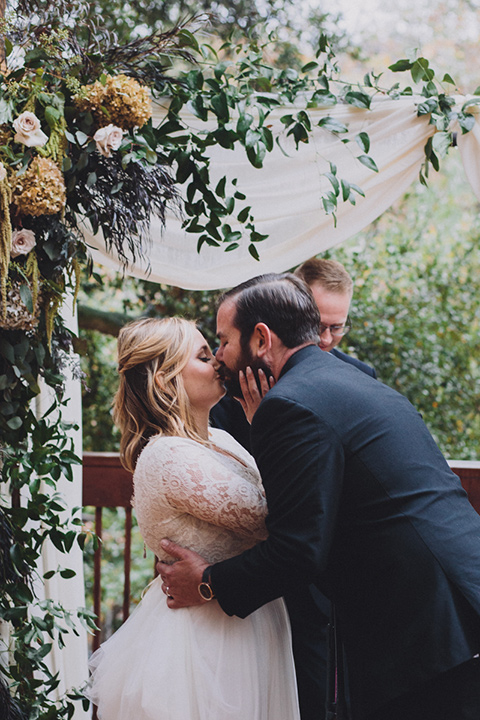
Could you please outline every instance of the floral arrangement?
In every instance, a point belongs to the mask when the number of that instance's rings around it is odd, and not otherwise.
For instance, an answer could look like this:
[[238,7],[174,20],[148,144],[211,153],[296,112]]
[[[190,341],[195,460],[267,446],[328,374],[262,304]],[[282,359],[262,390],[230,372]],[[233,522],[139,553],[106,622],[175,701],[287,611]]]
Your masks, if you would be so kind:
[[[81,232],[82,223],[89,222],[95,232],[101,229],[107,246],[114,245],[120,257],[125,259],[128,251],[134,258],[145,252],[151,215],[158,215],[163,221],[167,202],[177,206],[177,194],[168,161],[151,128],[153,79],[158,84],[163,68],[158,64],[144,68],[145,58],[167,50],[182,52],[175,45],[175,33],[150,36],[139,49],[107,45],[104,64],[92,63],[92,49],[79,45],[74,29],[59,28],[58,14],[47,32],[43,23],[41,31],[27,18],[13,24],[4,21],[2,30],[7,49],[7,67],[12,48],[22,48],[24,58],[0,78],[0,328],[33,331],[38,327],[45,329],[47,337],[51,340],[56,313],[67,290],[76,296],[79,282],[79,266],[87,260]],[[120,59],[131,57],[130,75],[122,72],[123,62],[116,63],[116,53]]]

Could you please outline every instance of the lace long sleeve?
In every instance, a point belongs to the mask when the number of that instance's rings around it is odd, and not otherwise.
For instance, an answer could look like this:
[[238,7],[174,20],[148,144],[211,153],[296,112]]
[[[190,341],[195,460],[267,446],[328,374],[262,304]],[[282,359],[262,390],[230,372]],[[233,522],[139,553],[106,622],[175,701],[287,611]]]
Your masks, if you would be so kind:
[[158,542],[163,537],[168,536],[199,551],[210,549],[213,542],[217,550],[222,543],[226,557],[238,548],[240,538],[242,547],[249,546],[266,537],[265,520],[267,509],[265,497],[256,468],[231,455],[218,452],[188,439],[173,437],[160,437],[151,441],[140,455],[135,473],[135,507],[140,529],[147,543],[157,554],[161,553]]

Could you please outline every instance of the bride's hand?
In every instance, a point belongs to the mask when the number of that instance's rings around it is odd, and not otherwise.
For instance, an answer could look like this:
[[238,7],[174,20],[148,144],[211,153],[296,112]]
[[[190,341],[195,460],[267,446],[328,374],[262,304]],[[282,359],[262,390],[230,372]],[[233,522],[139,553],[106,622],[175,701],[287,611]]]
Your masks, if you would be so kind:
[[251,368],[247,367],[245,373],[239,371],[239,382],[243,394],[243,398],[237,398],[241,405],[245,413],[248,422],[251,423],[253,417],[261,401],[269,390],[275,384],[275,380],[272,375],[268,378],[262,369],[258,369],[258,383]]

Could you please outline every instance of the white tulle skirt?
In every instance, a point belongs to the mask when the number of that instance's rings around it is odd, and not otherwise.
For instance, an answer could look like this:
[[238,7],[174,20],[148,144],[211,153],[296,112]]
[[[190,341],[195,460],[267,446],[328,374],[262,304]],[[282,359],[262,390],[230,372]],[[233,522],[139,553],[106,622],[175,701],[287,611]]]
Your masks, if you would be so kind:
[[273,601],[244,619],[226,616],[215,601],[201,606],[177,610],[168,609],[161,587],[161,579],[157,578],[151,585],[140,604],[128,620],[92,657],[90,663],[92,675],[87,696],[97,705],[100,720],[299,720],[299,713],[288,617],[282,600]]

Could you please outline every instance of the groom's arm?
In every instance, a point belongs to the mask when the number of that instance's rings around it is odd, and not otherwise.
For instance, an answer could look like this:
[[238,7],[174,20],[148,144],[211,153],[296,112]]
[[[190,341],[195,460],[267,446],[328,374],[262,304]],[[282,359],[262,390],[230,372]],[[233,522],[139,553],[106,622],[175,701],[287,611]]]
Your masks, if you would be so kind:
[[[252,429],[253,449],[266,491],[269,512],[267,518],[268,539],[240,555],[213,565],[210,570],[211,584],[219,603],[227,614],[244,617],[265,603],[283,595],[299,583],[309,583],[325,568],[336,518],[344,470],[343,450],[338,439],[328,426],[309,410],[280,396],[268,395],[253,418]],[[179,562],[160,571],[175,600],[169,600],[170,607],[181,607],[202,602],[197,588],[207,563],[189,559],[188,550]]]
[[252,427],[253,450],[265,487],[269,512],[266,523],[270,538],[238,556],[214,565],[211,569],[212,584],[219,602],[225,612],[243,617],[267,602],[284,594],[297,585],[312,582],[326,567],[342,486],[344,466],[343,448],[330,428],[308,409],[282,397],[269,395],[263,402],[253,420]]

